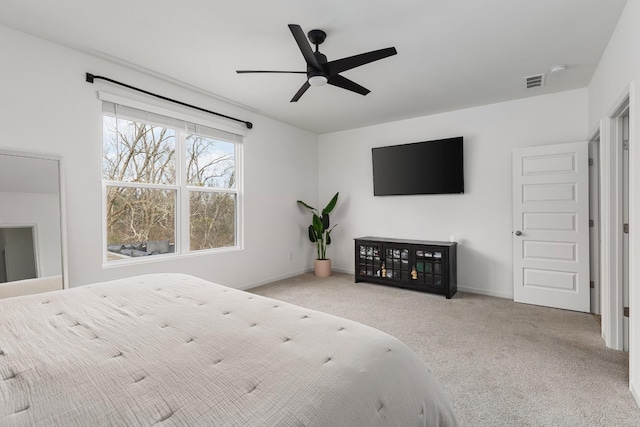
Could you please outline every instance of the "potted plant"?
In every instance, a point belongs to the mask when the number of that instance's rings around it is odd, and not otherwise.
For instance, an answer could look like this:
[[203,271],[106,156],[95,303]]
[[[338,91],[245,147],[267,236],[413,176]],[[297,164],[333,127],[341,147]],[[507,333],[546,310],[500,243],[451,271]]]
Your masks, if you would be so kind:
[[308,229],[308,234],[310,241],[316,244],[317,252],[317,258],[315,262],[315,275],[319,277],[327,277],[331,275],[331,260],[326,258],[326,246],[331,243],[331,232],[335,226],[330,228],[330,222],[329,215],[335,207],[340,193],[336,193],[335,195],[323,210],[320,212],[315,208],[300,200],[297,201],[298,204],[303,206],[311,211],[313,215],[311,224]]

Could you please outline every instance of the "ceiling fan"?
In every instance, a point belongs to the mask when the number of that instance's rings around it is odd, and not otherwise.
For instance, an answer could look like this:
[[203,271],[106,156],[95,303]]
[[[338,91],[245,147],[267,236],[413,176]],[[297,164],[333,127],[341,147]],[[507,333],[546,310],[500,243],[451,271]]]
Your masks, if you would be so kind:
[[276,71],[254,70],[237,70],[237,74],[250,73],[282,73],[307,74],[307,80],[290,101],[297,102],[310,86],[321,86],[327,83],[366,96],[370,91],[358,84],[340,75],[339,73],[397,54],[395,47],[386,48],[327,62],[327,57],[318,50],[318,46],[325,41],[326,35],[324,31],[317,29],[309,31],[308,36],[310,42],[315,45],[315,53],[311,48],[301,27],[295,24],[288,24],[295,40],[298,45],[307,64],[307,71]]

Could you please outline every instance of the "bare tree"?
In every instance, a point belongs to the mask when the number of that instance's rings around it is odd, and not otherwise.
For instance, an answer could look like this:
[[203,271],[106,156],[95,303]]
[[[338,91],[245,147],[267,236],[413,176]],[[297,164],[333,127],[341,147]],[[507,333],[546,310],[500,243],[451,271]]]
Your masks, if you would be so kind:
[[[218,247],[230,246],[235,244],[235,218],[236,200],[234,195],[222,192],[197,191],[193,189],[190,193],[190,250],[199,250]],[[224,149],[234,145],[195,135],[191,135],[188,139],[187,150],[188,163],[187,172],[187,185],[207,188],[230,189],[235,187],[235,164],[234,153]]]
[[[196,250],[235,245],[235,222],[236,194],[216,191],[222,189],[233,189],[236,185],[234,144],[190,134],[187,138],[186,163],[187,184],[190,189],[190,250]],[[168,185],[176,185],[177,178],[175,130],[105,116],[103,142],[103,175],[107,181]],[[131,187],[114,184],[107,187],[107,227],[109,244],[126,244],[158,240],[175,240],[176,191],[172,189]]]
[[[103,143],[103,174],[108,181],[156,184],[175,184],[176,178],[175,155],[175,131],[168,129],[120,119],[105,118],[105,133]],[[107,226],[109,243],[136,243],[151,240],[174,239],[175,207],[175,191],[158,189],[136,188],[121,186],[109,186],[107,193]]]

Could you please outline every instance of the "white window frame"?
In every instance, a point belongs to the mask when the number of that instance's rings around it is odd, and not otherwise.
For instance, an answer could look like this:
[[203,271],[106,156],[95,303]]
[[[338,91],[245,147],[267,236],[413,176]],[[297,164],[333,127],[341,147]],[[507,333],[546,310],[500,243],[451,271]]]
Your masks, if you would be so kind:
[[[102,268],[108,268],[136,264],[166,261],[175,259],[238,251],[244,249],[244,195],[243,146],[242,142],[231,142],[235,147],[235,189],[226,189],[192,186],[186,184],[186,167],[184,158],[187,136],[193,133],[180,128],[151,120],[142,120],[119,113],[117,117],[174,130],[176,131],[175,149],[176,175],[177,181],[174,185],[112,181],[104,180],[101,154],[100,161],[100,171],[102,192]],[[130,257],[119,260],[108,260],[107,239],[107,214],[106,209],[107,189],[111,186],[136,188],[159,189],[176,192],[175,211],[175,244],[174,253],[137,257]],[[189,197],[191,191],[202,192],[236,194],[235,222],[235,245],[231,246],[193,251],[190,250],[190,214]],[[101,100],[182,121],[235,134],[241,137],[247,135],[245,130],[212,121],[175,109],[169,109],[164,106],[154,105],[105,92],[99,91],[97,96]],[[101,111],[101,118],[106,114]]]

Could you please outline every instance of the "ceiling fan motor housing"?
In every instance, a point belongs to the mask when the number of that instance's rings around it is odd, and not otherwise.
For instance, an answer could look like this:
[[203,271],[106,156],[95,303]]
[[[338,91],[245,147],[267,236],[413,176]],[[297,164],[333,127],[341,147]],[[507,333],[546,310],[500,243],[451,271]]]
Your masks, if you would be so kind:
[[314,30],[310,30],[307,35],[309,39],[312,44],[316,45],[316,49],[317,49],[317,45],[322,44],[326,38],[326,34],[323,30],[315,29]]
[[318,63],[322,68],[318,69],[307,63],[307,77],[309,78],[315,76],[321,76],[328,77],[328,73],[326,71],[324,64],[328,63],[327,62],[327,56],[317,51],[313,53]]

